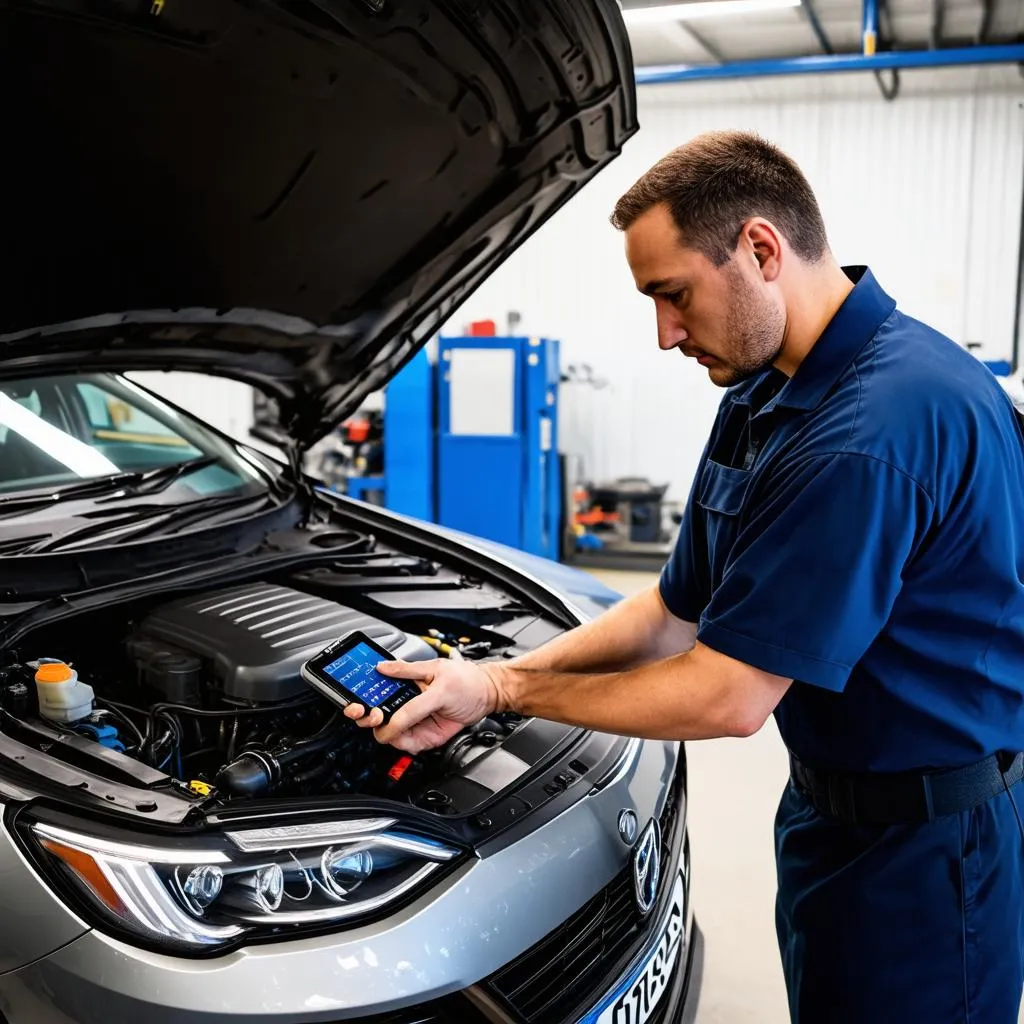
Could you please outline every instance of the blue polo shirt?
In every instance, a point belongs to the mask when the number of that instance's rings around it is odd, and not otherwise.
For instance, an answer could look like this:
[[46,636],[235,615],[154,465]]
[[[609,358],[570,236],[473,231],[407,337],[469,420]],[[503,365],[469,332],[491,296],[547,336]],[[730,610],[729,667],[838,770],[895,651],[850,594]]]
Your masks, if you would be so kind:
[[773,369],[726,392],[696,476],[675,550],[660,579],[661,595],[670,612],[699,624],[698,640],[723,654],[795,681],[774,713],[785,743],[807,765],[841,771],[893,771],[960,766],[1001,750],[1024,751],[1024,442],[1009,398],[987,368],[955,343],[900,312],[866,268],[847,268],[855,287],[791,380]]

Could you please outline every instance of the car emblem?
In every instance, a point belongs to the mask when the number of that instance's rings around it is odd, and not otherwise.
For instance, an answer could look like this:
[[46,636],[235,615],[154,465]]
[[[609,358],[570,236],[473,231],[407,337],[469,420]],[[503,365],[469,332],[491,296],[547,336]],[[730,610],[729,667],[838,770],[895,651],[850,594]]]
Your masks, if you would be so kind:
[[632,846],[637,836],[638,830],[638,820],[635,812],[629,809],[623,809],[620,813],[618,819],[618,829],[621,839],[628,845]]
[[641,915],[645,916],[652,910],[657,898],[660,875],[660,830],[657,822],[653,819],[644,830],[633,852],[632,862],[634,889],[636,903]]

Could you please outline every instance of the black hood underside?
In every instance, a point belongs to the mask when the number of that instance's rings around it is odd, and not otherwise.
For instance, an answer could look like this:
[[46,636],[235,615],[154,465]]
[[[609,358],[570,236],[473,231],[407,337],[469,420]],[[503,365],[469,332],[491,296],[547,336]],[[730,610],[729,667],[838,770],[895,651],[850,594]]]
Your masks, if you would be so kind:
[[247,381],[277,399],[285,429],[303,447],[315,441],[390,378],[489,273],[614,156],[637,127],[631,58],[615,0],[0,0],[0,59],[3,69],[5,275],[0,312],[0,378],[66,370],[174,369],[207,372]]

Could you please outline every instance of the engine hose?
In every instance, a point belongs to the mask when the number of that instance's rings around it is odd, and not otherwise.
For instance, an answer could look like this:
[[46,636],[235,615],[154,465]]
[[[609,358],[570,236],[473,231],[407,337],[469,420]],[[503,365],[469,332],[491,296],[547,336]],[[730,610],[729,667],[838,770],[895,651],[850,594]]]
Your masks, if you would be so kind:
[[255,751],[247,751],[219,771],[214,779],[216,787],[239,797],[254,797],[260,795],[277,783],[281,779],[280,765],[267,753]]
[[213,718],[223,720],[229,718],[236,718],[269,714],[279,715],[285,712],[310,705],[316,696],[304,696],[286,702],[250,707],[242,707],[216,710],[195,708],[187,705],[165,702],[154,704],[149,710],[145,736],[147,743],[154,734],[158,717],[165,712],[173,712],[198,718]]
[[340,730],[337,724],[338,715],[334,715],[325,725],[322,729],[312,736],[280,747],[272,751],[272,755],[281,765],[285,766],[306,755],[317,752],[329,746],[335,741]]
[[272,751],[256,748],[245,750],[234,760],[219,771],[215,780],[216,786],[237,796],[256,796],[275,786],[282,780],[284,769],[298,759],[326,748],[335,742],[340,729],[335,715],[314,735],[291,745],[277,748]]
[[333,772],[335,770],[334,757],[332,753],[328,754],[321,763],[311,769],[293,774],[290,781],[294,784],[300,786],[305,785]]
[[233,723],[229,741],[227,748],[227,758],[229,761],[234,758],[238,735],[240,719],[235,716]]

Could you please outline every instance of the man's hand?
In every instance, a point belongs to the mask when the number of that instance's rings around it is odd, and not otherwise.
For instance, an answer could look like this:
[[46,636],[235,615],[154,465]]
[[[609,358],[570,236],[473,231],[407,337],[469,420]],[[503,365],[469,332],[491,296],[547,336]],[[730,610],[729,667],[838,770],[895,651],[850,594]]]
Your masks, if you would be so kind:
[[399,709],[385,726],[382,712],[376,708],[367,713],[362,705],[349,704],[343,713],[361,727],[374,729],[376,739],[412,754],[440,746],[466,726],[479,721],[504,706],[495,671],[488,670],[487,664],[458,660],[439,660],[426,662],[385,661],[376,666],[381,675],[416,682],[423,692]]

